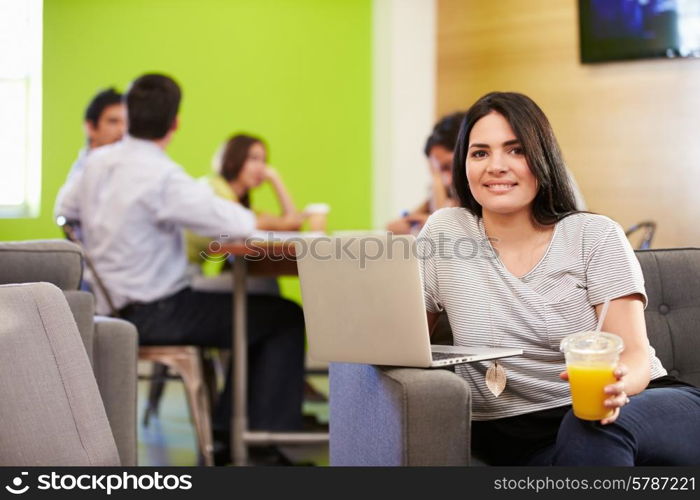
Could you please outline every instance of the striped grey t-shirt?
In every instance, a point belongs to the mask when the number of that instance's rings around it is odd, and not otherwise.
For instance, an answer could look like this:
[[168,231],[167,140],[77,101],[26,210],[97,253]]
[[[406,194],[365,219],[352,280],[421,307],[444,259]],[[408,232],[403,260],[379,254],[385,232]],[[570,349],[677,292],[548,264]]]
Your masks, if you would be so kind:
[[[478,421],[502,418],[570,404],[569,384],[558,377],[565,368],[564,356],[559,350],[560,341],[567,335],[596,328],[597,318],[594,307],[606,300],[637,293],[646,298],[641,268],[628,241],[619,225],[605,216],[581,213],[566,217],[557,223],[549,246],[541,260],[525,276],[515,277],[502,264],[485,233],[482,220],[463,208],[445,208],[436,212],[429,218],[420,235],[418,245],[426,308],[431,312],[447,311],[455,345],[522,348],[525,354],[499,361],[507,371],[507,384],[503,393],[496,398],[486,387],[484,374],[493,361],[478,362],[456,366],[456,371],[471,384],[473,401],[473,418]],[[667,374],[650,347],[651,379]]]

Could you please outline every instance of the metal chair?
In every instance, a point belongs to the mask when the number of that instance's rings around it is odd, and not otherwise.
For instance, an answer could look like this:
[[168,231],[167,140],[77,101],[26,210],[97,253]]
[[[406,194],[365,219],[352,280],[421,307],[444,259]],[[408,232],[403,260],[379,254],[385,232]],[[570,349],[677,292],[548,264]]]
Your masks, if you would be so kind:
[[625,233],[628,238],[639,231],[644,231],[642,238],[636,250],[647,250],[651,248],[652,241],[657,227],[656,223],[652,221],[643,221],[628,228]]

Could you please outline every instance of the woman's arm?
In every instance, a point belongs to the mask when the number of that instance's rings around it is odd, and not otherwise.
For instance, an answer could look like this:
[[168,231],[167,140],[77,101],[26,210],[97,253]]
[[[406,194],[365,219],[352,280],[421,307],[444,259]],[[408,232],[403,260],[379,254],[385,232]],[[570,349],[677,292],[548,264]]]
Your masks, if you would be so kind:
[[[650,380],[649,345],[646,329],[643,308],[643,299],[638,293],[612,300],[602,327],[603,331],[616,334],[621,337],[624,343],[624,349],[620,357],[620,364],[627,368],[627,374],[624,378],[624,392],[628,395],[638,394],[646,388]],[[603,305],[596,306],[596,313],[600,315]]]
[[[650,367],[648,353],[649,344],[647,336],[643,310],[643,297],[639,294],[634,294],[612,300],[602,327],[603,331],[615,334],[621,337],[624,343],[624,349],[613,375],[619,381],[605,387],[604,392],[610,396],[605,402],[606,407],[613,409],[614,413],[600,422],[604,425],[611,424],[616,420],[622,407],[629,402],[629,396],[637,394],[644,390],[650,381]],[[596,305],[596,313],[600,316],[604,304]],[[561,379],[568,380],[567,372],[562,372]]]
[[387,224],[387,231],[397,234],[410,234],[414,228],[420,231],[430,215],[429,208],[429,204],[427,201],[418,207],[412,212],[407,215],[392,221]]
[[281,216],[261,213],[256,215],[256,228],[260,230],[271,231],[298,231],[301,227],[305,219],[305,214],[295,212]]
[[295,231],[300,229],[305,219],[305,215],[297,211],[292,199],[278,172],[273,167],[267,167],[265,171],[265,179],[272,185],[281,208],[282,215],[278,216],[267,214],[257,214],[257,229],[273,231]]
[[265,170],[265,178],[272,185],[281,208],[283,216],[292,213],[296,213],[297,211],[290,194],[286,188],[278,172],[273,168],[268,166]]

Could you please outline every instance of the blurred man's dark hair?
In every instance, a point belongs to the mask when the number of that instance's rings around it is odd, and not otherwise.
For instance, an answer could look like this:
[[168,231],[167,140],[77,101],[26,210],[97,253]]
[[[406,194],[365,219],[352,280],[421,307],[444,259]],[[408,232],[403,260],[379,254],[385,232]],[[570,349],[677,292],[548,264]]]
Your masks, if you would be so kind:
[[119,93],[113,88],[109,88],[101,91],[95,95],[86,108],[85,113],[84,120],[90,122],[95,129],[98,125],[100,117],[105,109],[106,108],[113,105],[122,103],[123,95]]
[[171,78],[161,74],[146,74],[134,80],[127,91],[126,96],[129,135],[137,138],[153,140],[163,138],[171,128],[177,116],[181,95],[180,86]]
[[440,119],[435,125],[425,144],[424,151],[425,155],[429,156],[432,148],[436,146],[442,146],[448,151],[452,152],[455,150],[457,138],[461,124],[465,116],[465,112],[456,112]]

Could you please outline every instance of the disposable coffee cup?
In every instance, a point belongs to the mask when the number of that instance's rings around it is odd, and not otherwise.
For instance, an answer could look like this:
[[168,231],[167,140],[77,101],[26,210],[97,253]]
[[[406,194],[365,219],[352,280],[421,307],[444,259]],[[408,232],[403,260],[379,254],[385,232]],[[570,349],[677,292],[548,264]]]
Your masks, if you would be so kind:
[[306,206],[303,212],[308,216],[307,221],[309,231],[317,231],[326,232],[327,216],[330,210],[329,204],[324,203],[313,203]]
[[560,345],[560,350],[565,353],[566,365],[570,386],[572,403],[574,415],[579,419],[593,421],[601,420],[612,415],[613,410],[604,406],[604,401],[609,397],[604,392],[604,387],[617,381],[613,372],[619,360],[619,356],[624,348],[623,340],[618,336],[610,333],[588,331],[570,335],[563,339]]

